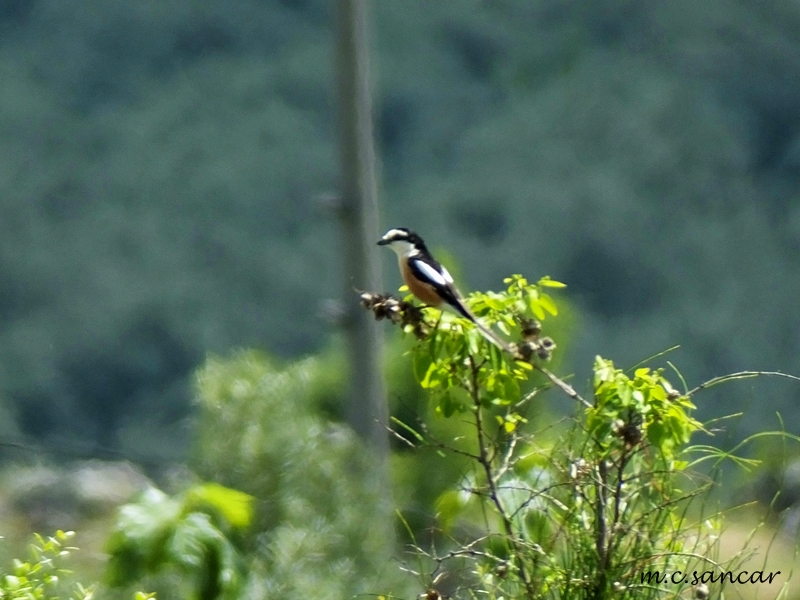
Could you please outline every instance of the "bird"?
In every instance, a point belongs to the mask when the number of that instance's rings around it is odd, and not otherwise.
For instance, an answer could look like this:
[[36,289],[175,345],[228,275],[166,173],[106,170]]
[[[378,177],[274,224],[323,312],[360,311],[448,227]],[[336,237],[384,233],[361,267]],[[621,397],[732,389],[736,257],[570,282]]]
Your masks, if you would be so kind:
[[516,354],[512,347],[479,321],[466,305],[462,296],[455,286],[454,281],[447,269],[434,259],[422,238],[414,232],[404,227],[390,229],[376,244],[382,246],[388,246],[397,254],[401,276],[413,295],[426,305],[449,310],[473,323],[483,337],[505,352]]

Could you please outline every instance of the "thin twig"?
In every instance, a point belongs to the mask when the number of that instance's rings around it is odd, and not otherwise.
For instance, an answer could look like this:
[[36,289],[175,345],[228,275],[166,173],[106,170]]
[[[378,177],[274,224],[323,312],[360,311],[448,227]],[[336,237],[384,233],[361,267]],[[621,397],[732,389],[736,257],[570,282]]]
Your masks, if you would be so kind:
[[612,527],[612,532],[615,530],[617,525],[620,521],[620,508],[622,500],[622,491],[624,480],[624,470],[628,463],[630,455],[629,450],[624,450],[620,458],[617,473],[617,478],[614,495],[614,500],[615,504],[614,509],[614,517]]
[[607,582],[607,572],[610,560],[610,548],[609,531],[606,512],[608,499],[607,495],[608,489],[608,464],[606,460],[601,458],[598,464],[598,478],[595,482],[597,502],[596,508],[597,518],[596,547],[599,560],[597,580],[594,597],[600,599]]
[[[421,424],[423,430],[426,435],[424,439],[424,446],[433,447],[437,449],[450,452],[459,455],[464,456],[472,460],[479,460],[479,455],[450,446],[431,436],[424,424]],[[389,426],[385,425],[387,432],[412,448],[417,450],[420,446],[415,445],[409,440],[401,435],[400,433]]]
[[503,460],[499,469],[496,475],[495,474],[496,482],[500,480],[510,468],[511,460],[518,440],[518,436],[512,436],[505,453]]
[[608,543],[608,530],[606,518],[607,496],[608,465],[604,459],[601,459],[598,464],[598,478],[595,482],[597,501],[596,511],[597,515],[597,525],[596,548],[599,559],[600,569],[604,570],[606,566],[606,558]]
[[800,382],[800,377],[780,372],[766,371],[743,371],[713,378],[697,386],[685,394],[691,396],[700,391],[731,380],[754,378],[760,376],[773,376],[786,378]]
[[562,391],[575,400],[581,403],[588,408],[592,408],[592,405],[576,392],[574,388],[544,367],[539,365],[534,365],[536,369],[543,373],[550,381],[562,390]]

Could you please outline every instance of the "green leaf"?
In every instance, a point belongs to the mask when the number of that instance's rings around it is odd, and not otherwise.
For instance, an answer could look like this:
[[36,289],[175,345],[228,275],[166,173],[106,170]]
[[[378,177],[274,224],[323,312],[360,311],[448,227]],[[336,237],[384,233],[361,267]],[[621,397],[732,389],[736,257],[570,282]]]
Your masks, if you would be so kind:
[[449,418],[457,411],[458,407],[456,403],[454,403],[452,398],[449,394],[445,393],[440,399],[439,406],[441,413],[445,418]]
[[650,390],[650,397],[654,400],[661,402],[665,401],[667,398],[667,393],[661,385],[654,385]]
[[193,507],[207,504],[219,511],[228,523],[237,528],[243,529],[249,526],[252,521],[253,513],[253,504],[254,498],[248,494],[212,482],[193,487],[186,493],[186,503],[188,507]]
[[520,385],[518,380],[509,374],[504,374],[500,381],[502,382],[503,387],[502,391],[504,399],[509,403],[518,400],[520,396]]
[[434,330],[430,336],[429,349],[429,356],[431,360],[435,360],[437,356],[438,346],[438,340],[439,336],[438,334],[438,330]]
[[557,307],[553,299],[547,294],[541,293],[539,296],[539,303],[542,308],[548,312],[553,316],[557,316],[558,312]]
[[199,588],[198,598],[234,600],[239,597],[240,586],[243,580],[242,561],[238,553],[224,534],[217,529],[205,513],[190,513],[181,522],[169,543],[169,555],[174,563],[182,568],[195,579]]
[[542,287],[559,288],[564,288],[568,286],[560,281],[552,280],[549,276],[545,276],[538,281],[537,285]]
[[632,405],[632,390],[629,386],[626,381],[618,381],[616,386],[617,390],[617,394],[619,401],[620,406],[625,407]]
[[205,568],[205,562],[209,549],[218,546],[225,537],[214,527],[208,515],[201,513],[190,513],[180,522],[169,542],[169,555],[171,560],[189,571],[199,571]]
[[425,377],[432,363],[430,354],[421,350],[422,349],[417,348],[413,355],[413,370],[416,381],[421,384]]
[[437,363],[431,362],[427,370],[425,375],[420,383],[421,387],[428,389],[438,386],[441,382],[441,379],[439,377],[439,371]]
[[492,370],[496,372],[500,370],[504,364],[503,359],[504,357],[502,352],[497,346],[493,344],[489,344],[489,352],[490,362]]
[[116,525],[107,542],[106,549],[110,557],[106,571],[106,575],[111,586],[125,585],[136,581],[150,569],[162,563],[164,559],[164,543],[172,534],[178,522],[181,512],[181,503],[169,497],[158,489],[152,488],[145,492],[137,503],[123,506],[120,510]]
[[390,421],[410,434],[416,438],[420,443],[425,441],[423,436],[413,428],[394,416],[390,416]]
[[539,299],[539,294],[538,290],[534,288],[530,288],[528,291],[528,301],[531,312],[540,320],[545,319],[545,314],[543,309],[540,304]]
[[667,436],[667,431],[665,426],[660,422],[651,422],[647,427],[647,439],[655,447],[661,448],[665,441]]
[[488,307],[492,309],[497,311],[501,311],[505,309],[505,304],[500,300],[492,297],[484,296],[483,300]]
[[473,329],[466,333],[467,337],[469,350],[470,355],[476,356],[479,354],[481,335],[477,328],[473,328]]
[[613,380],[615,371],[612,361],[606,360],[599,356],[595,357],[594,371],[595,376],[594,378],[596,387],[602,382],[607,382]]
[[545,313],[541,306],[539,302],[531,298],[530,303],[530,307],[532,312],[536,317],[537,319],[541,320],[545,319]]

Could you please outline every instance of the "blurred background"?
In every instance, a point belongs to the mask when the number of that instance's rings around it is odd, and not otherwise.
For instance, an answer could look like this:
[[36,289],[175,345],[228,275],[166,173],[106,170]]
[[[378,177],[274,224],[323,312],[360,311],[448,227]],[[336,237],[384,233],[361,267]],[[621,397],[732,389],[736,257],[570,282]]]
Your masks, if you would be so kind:
[[[336,328],[322,317],[324,300],[341,295],[340,229],[318,200],[339,189],[332,2],[325,0],[74,0],[1,0],[0,19],[0,441],[25,445],[2,449],[5,464],[87,458],[129,459],[143,467],[189,461],[195,432],[194,375],[209,354],[225,356],[238,349],[257,349],[280,365],[310,354],[337,365]],[[410,226],[453,261],[462,290],[501,288],[505,275],[550,276],[569,285],[562,297],[569,320],[558,367],[583,390],[595,353],[627,366],[680,343],[670,357],[690,384],[745,368],[800,373],[800,3],[775,1],[481,0],[435,3],[418,0],[381,0],[370,6],[374,114],[382,226]],[[779,381],[750,380],[701,397],[701,420],[743,411],[729,442],[777,424],[779,411],[789,432],[800,432],[799,386]],[[337,398],[324,398],[315,405],[326,418],[342,418]],[[386,252],[385,291],[400,285],[391,254]],[[412,402],[389,381],[393,407]],[[554,397],[550,412],[573,410],[567,402]]]
[[[332,330],[320,316],[320,301],[339,294],[337,253],[342,245],[335,222],[315,209],[315,198],[338,189],[331,4],[322,0],[199,2],[164,0],[158,2],[9,0],[0,5],[1,128],[0,149],[0,396],[3,434],[76,439],[177,457],[184,451],[190,375],[206,355],[246,346],[287,358],[321,350]],[[584,374],[595,352],[625,365],[680,343],[682,349],[672,357],[691,382],[745,368],[800,372],[800,204],[796,203],[800,170],[800,8],[791,3],[672,2],[665,6],[618,0],[571,2],[469,1],[431,6],[411,0],[386,0],[372,7],[376,140],[380,156],[382,223],[412,227],[456,258],[464,289],[499,289],[506,274],[549,275],[567,283],[580,325],[566,350],[573,371]],[[730,389],[711,411],[733,412],[757,396],[761,410],[747,415],[760,428],[780,409],[791,424],[799,390],[790,386],[770,394]],[[389,255],[385,272],[388,291],[400,284]]]

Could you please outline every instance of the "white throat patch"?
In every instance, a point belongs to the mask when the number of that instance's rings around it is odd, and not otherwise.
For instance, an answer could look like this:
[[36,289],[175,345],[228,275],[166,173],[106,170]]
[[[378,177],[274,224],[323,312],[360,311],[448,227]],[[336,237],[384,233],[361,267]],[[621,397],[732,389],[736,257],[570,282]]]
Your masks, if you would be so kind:
[[411,243],[405,240],[398,240],[390,243],[389,246],[399,257],[407,257],[415,255],[419,252]]

